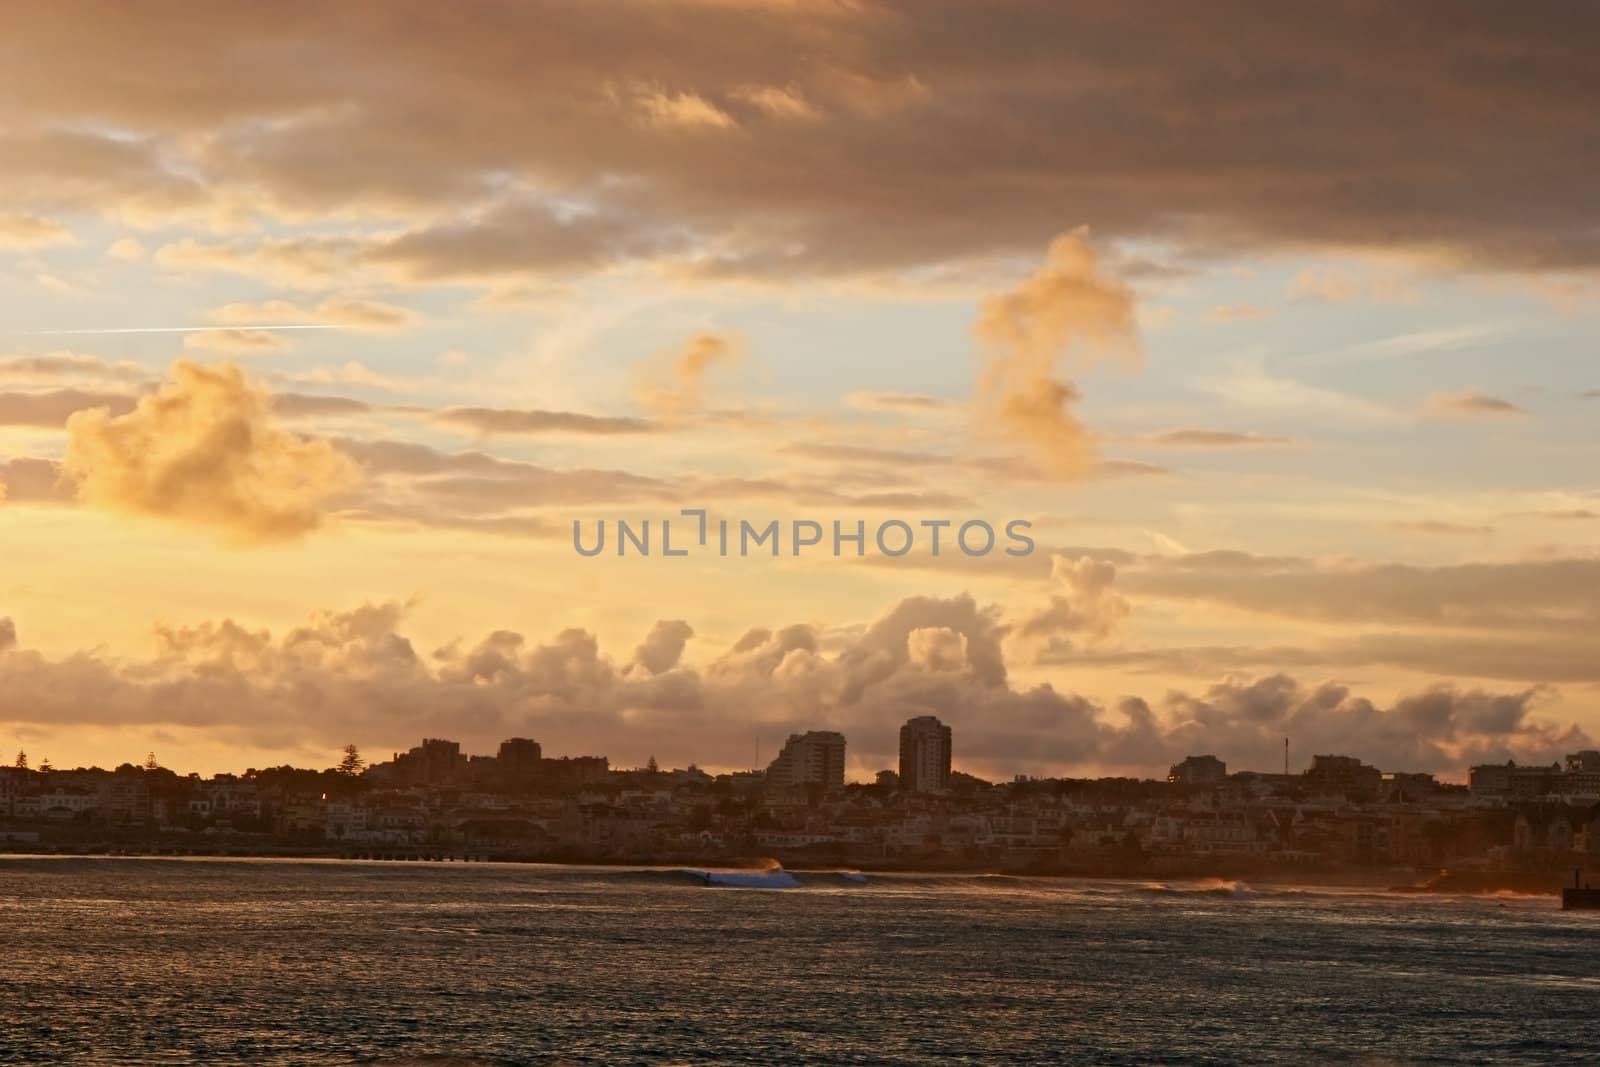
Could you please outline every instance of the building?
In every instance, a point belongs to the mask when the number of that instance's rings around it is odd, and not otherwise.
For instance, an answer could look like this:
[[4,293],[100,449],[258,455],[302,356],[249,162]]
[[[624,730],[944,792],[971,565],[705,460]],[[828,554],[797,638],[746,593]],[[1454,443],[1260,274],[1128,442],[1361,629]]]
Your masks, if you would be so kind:
[[563,788],[571,788],[604,782],[610,773],[609,759],[603,756],[581,756],[577,757],[543,758],[539,762],[537,773],[541,782]]
[[396,754],[393,759],[393,777],[398,783],[416,785],[440,785],[448,783],[464,775],[468,766],[468,758],[462,754],[458,742],[440,739],[425,739],[421,745],[401,754]]
[[952,762],[952,729],[933,716],[921,716],[909,720],[901,727],[899,737],[899,788],[915,792],[942,792],[948,787]]
[[1312,766],[1304,774],[1307,784],[1334,791],[1351,791],[1376,794],[1382,782],[1382,772],[1377,768],[1366,764],[1354,757],[1338,755],[1314,755]]
[[846,742],[842,734],[832,731],[811,731],[804,734],[793,734],[789,736],[780,755],[768,766],[767,783],[777,787],[818,784],[828,788],[841,788],[844,783],[845,750]]
[[1227,776],[1226,764],[1212,754],[1189,756],[1179,763],[1172,766],[1169,771],[1168,782],[1189,785],[1210,785],[1223,783]]
[[1440,788],[1436,779],[1432,774],[1417,772],[1383,772],[1380,781],[1380,798],[1387,802],[1415,802],[1432,796]]
[[496,761],[496,776],[502,784],[513,787],[531,784],[539,779],[543,756],[542,747],[537,741],[525,738],[511,738],[500,744]]
[[1600,752],[1586,750],[1567,755],[1565,764],[1556,763],[1528,766],[1514,763],[1475,765],[1470,772],[1470,789],[1473,798],[1498,798],[1510,800],[1532,800],[1554,796],[1577,797],[1600,797]]

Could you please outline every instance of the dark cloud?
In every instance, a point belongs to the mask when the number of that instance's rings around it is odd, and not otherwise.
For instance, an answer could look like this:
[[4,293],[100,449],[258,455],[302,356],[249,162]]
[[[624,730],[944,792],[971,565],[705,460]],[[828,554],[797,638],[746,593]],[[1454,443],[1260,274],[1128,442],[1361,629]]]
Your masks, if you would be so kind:
[[1283,674],[1222,682],[1196,694],[1171,692],[1154,704],[1135,698],[1113,710],[1046,685],[1020,687],[1010,680],[1002,649],[1008,625],[998,612],[964,597],[906,599],[864,628],[833,633],[825,643],[810,625],[753,630],[722,655],[697,666],[681,661],[692,628],[681,620],[659,622],[629,659],[614,659],[584,630],[568,629],[541,643],[506,629],[423,657],[403,631],[403,609],[394,603],[321,614],[278,636],[231,622],[159,627],[154,658],[124,663],[91,651],[54,659],[24,648],[0,649],[0,720],[22,723],[198,728],[226,742],[265,746],[340,745],[353,736],[398,749],[424,735],[456,737],[480,752],[511,735],[536,736],[553,752],[603,752],[622,762],[640,762],[652,752],[667,762],[743,766],[753,733],[776,738],[796,728],[837,728],[847,733],[858,768],[893,766],[898,725],[915,714],[937,714],[955,728],[957,766],[991,774],[1060,772],[1102,766],[1137,767],[1150,773],[1191,752],[1216,752],[1236,767],[1273,768],[1288,735],[1299,753],[1337,752],[1359,756],[1389,769],[1451,771],[1481,760],[1547,761],[1563,751],[1593,743],[1580,731],[1535,717],[1541,689],[1501,693],[1438,684],[1382,708],[1336,684],[1306,684]]
[[456,281],[500,274],[603,269],[627,258],[672,256],[683,273],[775,277],[894,270],[972,256],[1033,250],[1045,236],[1086,220],[1105,236],[1162,239],[1210,253],[1265,247],[1404,250],[1450,264],[1505,270],[1591,268],[1600,260],[1590,189],[1600,150],[1590,132],[1600,88],[1593,57],[1600,15],[1591,5],[1323,4],[1283,14],[1270,4],[1196,5],[1164,0],[1121,7],[1000,2],[798,4],[625,1],[620,9],[549,1],[481,4],[469,20],[446,8],[369,3],[262,7],[174,2],[156,6],[87,2],[27,5],[8,20],[0,99],[0,187],[18,210],[80,209],[153,219],[247,201],[289,219],[383,213],[427,218],[404,233],[374,238],[363,254],[418,280]]
[[1475,563],[1430,567],[1402,564],[1324,564],[1233,553],[1156,562],[1120,575],[1120,585],[1127,593],[1204,602],[1297,619],[1367,625],[1448,627],[1463,631],[1530,631],[1559,636],[1594,630],[1600,623],[1600,559],[1579,558],[1499,563]]
[[609,214],[563,214],[539,202],[506,202],[470,219],[419,229],[370,247],[364,254],[365,261],[395,269],[404,280],[415,282],[490,282],[502,277],[559,277],[599,269],[634,258],[649,258],[684,244],[683,239],[657,230],[665,224],[645,217],[619,217]]

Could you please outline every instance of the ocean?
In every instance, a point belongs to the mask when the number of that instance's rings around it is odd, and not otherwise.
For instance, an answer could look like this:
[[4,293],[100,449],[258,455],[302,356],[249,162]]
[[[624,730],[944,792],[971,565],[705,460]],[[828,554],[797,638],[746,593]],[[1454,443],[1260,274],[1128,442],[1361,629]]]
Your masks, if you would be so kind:
[[744,878],[719,886],[692,872],[476,864],[0,857],[0,1063],[55,1064],[926,1064],[1527,1064],[1600,1062],[1600,913],[1562,913],[1553,898],[1420,896],[1348,889],[1288,889],[1221,883],[1084,882],[1011,877],[813,874]]

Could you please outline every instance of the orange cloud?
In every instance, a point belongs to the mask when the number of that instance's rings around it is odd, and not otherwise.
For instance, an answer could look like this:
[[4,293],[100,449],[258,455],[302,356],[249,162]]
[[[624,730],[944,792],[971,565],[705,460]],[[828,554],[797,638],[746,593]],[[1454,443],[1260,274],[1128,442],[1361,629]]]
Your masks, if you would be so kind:
[[1109,356],[1136,361],[1140,358],[1133,293],[1125,284],[1102,273],[1081,229],[1054,239],[1044,265],[1012,291],[987,297],[974,332],[990,355],[979,384],[979,419],[992,433],[1028,444],[1057,477],[1083,477],[1093,466],[1093,449],[1089,433],[1069,409],[1079,396],[1074,384],[1058,377],[1058,364],[1067,356],[1080,367]]
[[36,216],[19,214],[0,214],[0,247],[31,249],[53,244],[70,242],[73,238],[69,229],[53,220]]
[[207,527],[236,542],[266,542],[294,539],[320,526],[328,499],[358,482],[358,465],[327,442],[302,438],[273,425],[268,396],[231,363],[208,367],[181,360],[173,365],[170,381],[157,392],[141,398],[132,412],[116,417],[106,407],[77,412],[67,420],[69,442],[64,463],[65,474],[76,481],[79,500],[112,510]]
[[659,360],[644,368],[638,392],[640,403],[648,409],[663,415],[685,415],[702,411],[705,406],[705,380],[710,370],[715,366],[737,364],[743,357],[742,341],[729,335],[703,331],[690,337],[664,368]]

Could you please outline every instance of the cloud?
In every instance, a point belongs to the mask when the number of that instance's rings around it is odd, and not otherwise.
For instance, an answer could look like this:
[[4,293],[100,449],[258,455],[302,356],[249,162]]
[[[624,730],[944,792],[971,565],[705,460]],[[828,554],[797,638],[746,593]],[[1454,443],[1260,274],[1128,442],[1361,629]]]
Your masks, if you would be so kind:
[[1564,750],[1589,742],[1583,731],[1533,719],[1530,714],[1543,691],[1534,689],[1502,694],[1441,684],[1399,699],[1384,708],[1336,683],[1306,684],[1287,675],[1277,674],[1251,680],[1229,679],[1195,695],[1174,691],[1155,710],[1140,700],[1123,707],[1132,725],[1114,740],[1111,753],[1133,757],[1157,744],[1173,755],[1199,751],[1223,753],[1232,768],[1269,769],[1281,764],[1285,736],[1299,753],[1338,753],[1356,755],[1385,769],[1437,771],[1511,759],[1548,762]]
[[566,434],[611,436],[650,433],[659,429],[655,424],[640,418],[599,416],[564,411],[499,409],[458,407],[441,410],[432,416],[434,422],[483,436]]
[[0,214],[0,247],[19,249],[33,249],[72,241],[71,231],[63,225],[50,219],[24,214]]
[[12,504],[26,503],[61,504],[73,502],[72,488],[62,479],[60,465],[56,460],[28,457],[17,457],[0,464],[0,484],[4,489],[4,499]]
[[1492,534],[1494,530],[1493,526],[1465,524],[1433,519],[1399,521],[1389,524],[1394,529],[1411,532],[1452,536],[1482,536]]
[[420,521],[517,518],[519,509],[584,504],[616,504],[626,502],[679,502],[686,494],[682,487],[662,479],[613,469],[583,468],[562,469],[496,457],[475,451],[447,453],[414,443],[389,440],[361,440],[341,437],[334,442],[339,451],[358,461],[369,475],[359,504],[363,510]]
[[604,269],[634,258],[649,258],[682,242],[670,229],[618,212],[567,212],[537,200],[513,199],[467,213],[456,219],[418,228],[393,237],[364,243],[357,257],[361,263],[383,269],[400,282],[412,284],[495,284],[509,280],[565,280],[573,274]]
[[701,331],[693,335],[675,352],[649,361],[639,370],[638,400],[646,409],[664,416],[682,416],[702,412],[706,403],[706,379],[713,367],[737,365],[743,359],[743,342],[734,335]]
[[1586,631],[1600,624],[1600,559],[1576,558],[1520,562],[1470,563],[1431,567],[1394,563],[1320,562],[1289,557],[1259,557],[1244,553],[1209,554],[1153,561],[1121,574],[1119,584],[1130,594],[1202,601],[1276,616],[1328,622],[1539,633],[1549,639]]
[[1253,305],[1245,304],[1235,304],[1231,305],[1222,305],[1212,308],[1206,316],[1208,320],[1220,323],[1228,323],[1256,319],[1268,316],[1270,312]]
[[694,92],[669,93],[657,87],[646,87],[636,92],[633,103],[644,122],[649,125],[663,128],[689,130],[705,129],[720,130],[731,129],[737,125],[732,117]]
[[1306,269],[1299,272],[1291,279],[1286,291],[1289,299],[1297,301],[1313,301],[1334,304],[1347,304],[1361,302],[1379,304],[1414,304],[1420,302],[1421,294],[1415,287],[1392,277],[1380,275],[1365,277],[1339,271]]
[[644,642],[635,650],[634,663],[651,675],[658,675],[671,670],[678,665],[688,641],[694,634],[693,628],[684,620],[661,620],[654,624]]
[[1462,418],[1491,417],[1528,414],[1526,410],[1506,400],[1475,391],[1468,390],[1457,392],[1440,392],[1429,394],[1424,401],[1423,410],[1427,416],[1439,418]]
[[159,247],[152,258],[156,265],[179,272],[209,271],[234,273],[264,279],[275,284],[298,288],[321,289],[349,277],[356,252],[364,246],[363,242],[347,238],[313,236],[273,238],[256,242],[207,243],[188,237]]
[[124,237],[116,240],[108,246],[105,252],[106,258],[128,263],[134,263],[143,261],[148,253],[144,244],[135,238],[129,237]]
[[1174,429],[1142,438],[1143,443],[1166,447],[1191,448],[1222,448],[1271,446],[1291,443],[1291,439],[1280,436],[1256,433],[1195,429]]
[[234,365],[203,366],[181,360],[172,366],[170,380],[155,393],[141,398],[132,411],[119,415],[106,408],[78,412],[67,421],[69,441],[63,468],[76,482],[79,499],[96,507],[202,526],[236,542],[283,541],[301,536],[320,526],[328,500],[358,483],[359,470],[351,460],[326,442],[302,438],[278,428],[271,419],[269,397]]
[[280,351],[285,347],[283,340],[279,334],[266,330],[229,329],[202,330],[186,334],[184,338],[184,349],[236,355],[255,355]]
[[1013,630],[1016,638],[1036,660],[1059,658],[1073,649],[1073,640],[1092,646],[1107,640],[1116,633],[1132,610],[1128,601],[1113,590],[1117,567],[1111,562],[1086,556],[1074,558],[1055,554],[1051,564],[1051,581],[1061,591],[1052,593],[1046,605],[1021,619]]
[[1107,356],[1138,360],[1139,350],[1132,292],[1123,284],[1100,273],[1096,258],[1080,231],[1060,236],[1051,244],[1045,264],[1013,290],[985,298],[975,333],[989,355],[979,382],[977,406],[982,424],[999,436],[1027,444],[1051,473],[1064,477],[1082,477],[1090,470],[1094,455],[1089,433],[1068,408],[1079,398],[1074,385],[1057,377],[1057,365],[1065,355],[1080,367]]
[[798,442],[781,446],[779,454],[836,463],[861,463],[900,467],[934,467],[951,465],[959,462],[958,457],[946,454],[881,448],[872,446],[815,442]]
[[931,671],[959,671],[968,668],[967,641],[965,635],[945,627],[920,627],[909,631],[906,639],[908,664],[915,668]]
[[[1060,225],[1063,204],[1107,238],[1162,242],[1192,253],[1374,249],[1432,263],[1495,270],[1591,270],[1600,260],[1589,186],[1600,152],[1588,135],[1595,95],[1581,46],[1600,30],[1581,4],[1555,16],[1477,7],[1442,21],[1429,9],[1322,6],[1289,24],[1265,26],[1254,11],[1164,8],[1155,34],[1146,15],[1073,5],[931,3],[912,18],[897,6],[666,2],[630,9],[625,32],[584,6],[534,1],[468,21],[438,11],[398,21],[381,2],[279,20],[266,11],[163,9],[90,0],[88,8],[39,5],[6,26],[19,59],[9,65],[1,196],[29,211],[79,210],[144,221],[235,219],[247,209],[282,222],[444,218],[483,205],[514,184],[624,217],[631,233],[678,228],[694,242],[695,262],[772,278],[910,271],[966,257],[1020,254]],[[317,76],[288,78],[258,56],[315,54]],[[649,241],[622,246],[641,259],[661,251]],[[62,57],[73,57],[75,77],[61,79]]]
[[370,414],[382,410],[366,402],[350,398],[297,393],[278,393],[271,396],[271,409],[274,415],[285,418],[312,418],[354,416]]
[[734,90],[734,96],[773,119],[788,121],[816,121],[822,117],[819,111],[809,102],[801,91],[792,86],[786,87],[767,85],[745,85]]
[[1196,386],[1230,406],[1278,417],[1333,419],[1360,425],[1399,424],[1406,417],[1400,412],[1358,395],[1314,385],[1280,374],[1268,367],[1265,358],[1247,355],[1232,361],[1227,371],[1220,377],[1198,381]]
[[1064,773],[1108,766],[1156,772],[1191,751],[1214,751],[1235,767],[1269,769],[1281,759],[1283,736],[1301,753],[1340,751],[1393,770],[1456,771],[1479,760],[1543,762],[1593,743],[1582,731],[1538,717],[1542,688],[1498,692],[1439,683],[1380,706],[1337,683],[1307,683],[1283,674],[1227,679],[1195,693],[1172,691],[1153,704],[1135,696],[1113,709],[1045,685],[1019,686],[1009,679],[1000,649],[1006,626],[998,612],[965,598],[912,597],[893,606],[867,626],[820,633],[808,624],[755,628],[721,654],[693,664],[681,658],[693,629],[680,620],[662,620],[631,657],[612,658],[589,632],[570,628],[541,641],[503,628],[424,657],[404,631],[405,609],[397,603],[371,604],[346,612],[322,612],[279,634],[227,621],[157,627],[154,656],[120,662],[93,650],[55,658],[14,646],[0,655],[0,720],[65,727],[100,725],[195,728],[224,743],[268,748],[293,743],[335,747],[357,736],[382,749],[401,749],[423,736],[456,737],[471,751],[489,751],[506,736],[535,736],[550,753],[603,753],[626,765],[655,752],[664,762],[746,767],[752,732],[771,737],[806,728],[840,728],[849,739],[853,778],[895,762],[898,725],[913,715],[937,714],[954,728],[956,766],[999,778],[1015,773]]
[[0,381],[29,385],[76,378],[124,383],[143,381],[149,374],[140,364],[123,361],[113,363],[98,356],[62,351],[36,355],[22,355],[0,358]]
[[241,326],[260,325],[331,325],[372,332],[391,332],[406,329],[418,320],[417,314],[409,309],[376,301],[330,298],[308,307],[282,300],[230,303],[211,312],[211,319],[221,324]]
[[0,426],[15,426],[54,429],[63,427],[74,413],[97,408],[101,408],[115,414],[125,414],[133,409],[135,398],[125,394],[81,391],[76,388],[42,392],[0,392]]
[[896,392],[852,392],[845,397],[845,405],[859,411],[919,414],[938,414],[960,407],[958,402],[925,394]]

